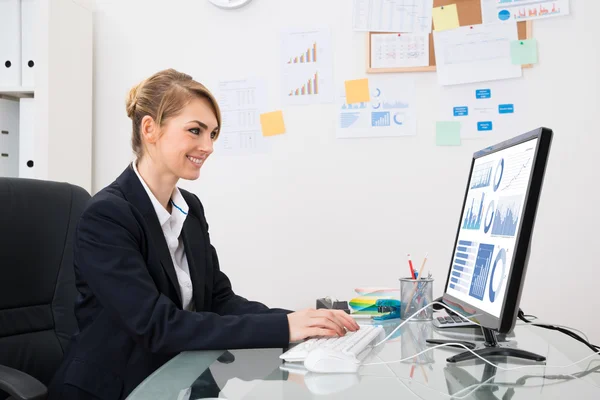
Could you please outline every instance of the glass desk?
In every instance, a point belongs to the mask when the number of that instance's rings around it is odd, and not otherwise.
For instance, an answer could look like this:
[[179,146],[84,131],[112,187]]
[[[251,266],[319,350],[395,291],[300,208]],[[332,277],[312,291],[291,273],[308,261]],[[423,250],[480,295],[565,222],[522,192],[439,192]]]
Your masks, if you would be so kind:
[[[560,333],[518,323],[513,332],[506,339],[521,348],[547,357],[545,365],[509,358],[497,358],[489,360],[503,368],[522,367],[508,372],[479,360],[452,364],[446,363],[446,358],[465,350],[446,347],[434,349],[418,357],[402,362],[393,362],[413,355],[431,346],[424,341],[429,338],[452,339],[467,341],[484,340],[479,328],[448,332],[434,328],[430,322],[410,322],[397,331],[392,338],[372,351],[356,374],[317,374],[308,372],[299,364],[288,364],[279,359],[282,349],[265,349],[221,351],[202,351],[181,353],[152,374],[131,393],[127,400],[150,399],[158,400],[227,399],[362,399],[497,399],[508,400],[528,399],[600,399],[600,356],[594,356],[576,365],[566,368],[551,368],[571,364],[591,354],[591,350],[580,343]],[[389,333],[403,321],[398,319],[380,322]],[[382,362],[390,362],[386,364],[366,365]],[[359,319],[360,324],[370,323]]]

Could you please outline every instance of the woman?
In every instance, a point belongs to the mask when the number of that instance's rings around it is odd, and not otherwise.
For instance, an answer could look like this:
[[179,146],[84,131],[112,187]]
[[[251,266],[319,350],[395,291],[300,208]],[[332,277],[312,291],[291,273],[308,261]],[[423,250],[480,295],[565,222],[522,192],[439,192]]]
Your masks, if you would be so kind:
[[122,399],[155,370],[181,351],[191,350],[280,347],[307,337],[343,335],[346,330],[355,331],[359,326],[343,311],[317,310],[291,311],[268,308],[263,304],[246,300],[233,292],[228,278],[220,269],[216,252],[210,241],[202,204],[195,195],[176,186],[179,179],[196,180],[207,157],[213,152],[213,143],[218,137],[221,120],[219,108],[213,95],[202,85],[185,74],[169,69],[155,74],[132,89],[127,100],[127,113],[132,121],[132,146],[137,159],[111,184],[96,194],[90,201],[79,222],[74,247],[76,283],[79,294],[74,307],[79,329],[72,339],[62,364],[49,388],[49,399]]

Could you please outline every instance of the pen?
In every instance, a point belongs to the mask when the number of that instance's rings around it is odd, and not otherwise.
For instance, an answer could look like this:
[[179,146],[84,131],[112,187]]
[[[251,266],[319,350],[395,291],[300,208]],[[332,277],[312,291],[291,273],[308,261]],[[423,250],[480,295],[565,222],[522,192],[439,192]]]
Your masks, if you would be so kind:
[[412,262],[410,257],[410,253],[408,254],[407,254],[409,266],[411,274],[412,279],[416,279],[415,270],[414,270]]

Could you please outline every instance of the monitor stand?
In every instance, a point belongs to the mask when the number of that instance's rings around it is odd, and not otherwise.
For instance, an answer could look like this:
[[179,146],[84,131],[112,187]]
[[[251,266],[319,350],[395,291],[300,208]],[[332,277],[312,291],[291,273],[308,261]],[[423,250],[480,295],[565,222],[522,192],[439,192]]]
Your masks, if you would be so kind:
[[[470,349],[475,353],[485,359],[491,356],[497,356],[512,357],[540,362],[546,361],[546,357],[523,350],[510,347],[506,344],[498,342],[495,331],[481,327],[486,341],[482,344],[478,345],[474,343],[452,340],[427,339],[426,342],[430,344],[439,344],[458,343],[463,345]],[[471,351],[467,351],[448,358],[447,362],[453,363],[475,359],[477,358]],[[461,347],[459,346],[454,346],[450,345],[450,347]]]

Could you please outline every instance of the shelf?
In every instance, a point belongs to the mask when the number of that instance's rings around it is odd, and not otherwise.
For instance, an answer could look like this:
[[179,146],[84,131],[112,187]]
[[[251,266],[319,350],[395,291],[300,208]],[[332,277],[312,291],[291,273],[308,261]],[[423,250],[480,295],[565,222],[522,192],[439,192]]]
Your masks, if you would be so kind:
[[6,96],[20,98],[30,98],[34,97],[34,89],[27,87],[0,87],[0,96]]

